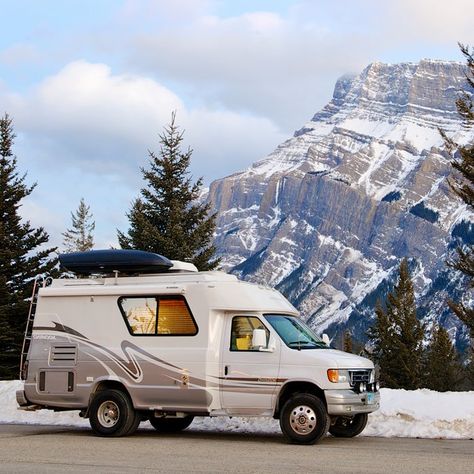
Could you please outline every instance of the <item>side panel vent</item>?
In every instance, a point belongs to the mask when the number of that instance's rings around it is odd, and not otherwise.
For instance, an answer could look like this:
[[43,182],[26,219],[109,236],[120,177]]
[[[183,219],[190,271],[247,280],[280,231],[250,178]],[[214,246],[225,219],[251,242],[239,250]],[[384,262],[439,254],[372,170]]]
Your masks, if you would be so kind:
[[50,355],[50,366],[60,366],[64,367],[76,365],[77,359],[77,345],[73,344],[58,344],[51,346]]

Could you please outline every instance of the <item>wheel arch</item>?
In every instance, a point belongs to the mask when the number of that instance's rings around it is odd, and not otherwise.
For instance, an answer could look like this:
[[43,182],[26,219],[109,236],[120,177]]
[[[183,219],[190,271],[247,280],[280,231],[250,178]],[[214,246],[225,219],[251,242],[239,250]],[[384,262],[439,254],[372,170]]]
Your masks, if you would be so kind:
[[120,390],[129,398],[134,408],[135,406],[132,398],[129,391],[126,386],[121,380],[103,379],[97,380],[90,393],[89,398],[87,409],[83,411],[81,416],[85,418],[89,418],[89,412],[92,400],[97,393],[103,391],[110,389]]
[[324,394],[324,390],[322,389],[313,382],[305,380],[293,380],[285,383],[281,388],[276,398],[275,408],[273,416],[276,420],[279,418],[281,409],[287,400],[293,395],[297,393],[309,393],[314,395],[321,400],[327,411],[327,406],[326,399]]

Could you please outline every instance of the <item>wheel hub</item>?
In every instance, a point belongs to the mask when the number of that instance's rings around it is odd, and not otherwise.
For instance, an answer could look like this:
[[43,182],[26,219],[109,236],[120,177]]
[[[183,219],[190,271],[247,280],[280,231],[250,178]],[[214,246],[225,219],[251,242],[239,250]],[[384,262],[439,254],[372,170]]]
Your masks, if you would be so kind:
[[305,405],[301,405],[294,408],[291,413],[290,418],[290,425],[295,432],[299,434],[309,434],[315,429],[316,425],[316,415],[313,409]]
[[98,420],[102,426],[107,427],[112,427],[118,422],[120,414],[119,408],[115,402],[109,401],[105,401],[99,406],[98,411]]

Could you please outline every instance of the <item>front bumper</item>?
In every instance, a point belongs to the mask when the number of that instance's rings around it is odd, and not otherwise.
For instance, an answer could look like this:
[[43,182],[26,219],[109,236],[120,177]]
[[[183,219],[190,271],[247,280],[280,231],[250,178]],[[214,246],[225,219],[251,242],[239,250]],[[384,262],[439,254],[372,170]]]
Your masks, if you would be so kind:
[[[353,414],[364,413],[370,413],[380,408],[380,392],[367,392],[360,394],[348,389],[344,390],[326,390],[325,393],[328,415],[344,415],[349,416]],[[372,397],[372,401],[368,399]]]

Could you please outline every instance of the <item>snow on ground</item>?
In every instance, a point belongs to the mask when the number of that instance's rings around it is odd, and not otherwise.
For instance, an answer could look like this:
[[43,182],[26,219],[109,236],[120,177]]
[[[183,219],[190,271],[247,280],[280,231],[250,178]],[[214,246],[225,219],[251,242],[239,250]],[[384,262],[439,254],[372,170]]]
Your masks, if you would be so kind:
[[[413,391],[381,389],[381,409],[369,416],[369,423],[362,435],[366,436],[435,438],[448,439],[474,439],[474,392],[452,392],[440,393],[424,389]],[[32,412],[17,410],[15,392],[23,386],[20,381],[0,381],[0,423],[15,423],[76,426],[89,426],[88,420],[81,419],[76,412],[54,412],[47,410]],[[219,432],[264,433],[280,433],[278,421],[267,418],[237,418],[217,417],[215,418],[196,418],[189,429]]]

